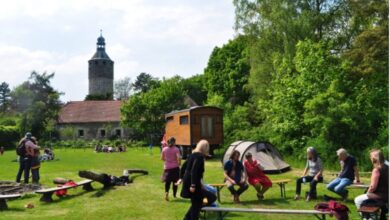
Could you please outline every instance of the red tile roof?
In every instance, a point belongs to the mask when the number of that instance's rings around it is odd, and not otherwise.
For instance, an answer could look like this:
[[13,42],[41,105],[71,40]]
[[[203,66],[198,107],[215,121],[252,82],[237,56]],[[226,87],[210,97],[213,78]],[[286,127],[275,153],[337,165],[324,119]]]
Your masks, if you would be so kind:
[[79,123],[102,122],[120,122],[120,108],[123,101],[73,101],[65,104],[60,111],[58,119],[58,124],[75,123]]

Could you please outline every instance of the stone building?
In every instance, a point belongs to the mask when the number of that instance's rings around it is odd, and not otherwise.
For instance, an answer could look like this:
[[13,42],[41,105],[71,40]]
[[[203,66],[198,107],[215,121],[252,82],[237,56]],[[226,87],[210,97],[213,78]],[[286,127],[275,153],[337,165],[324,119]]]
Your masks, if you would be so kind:
[[105,40],[101,34],[97,41],[97,49],[95,53],[92,57],[88,62],[89,67],[88,71],[89,87],[89,96],[97,96],[110,97],[111,100],[113,96],[114,70],[114,63],[107,54],[105,50]]
[[60,133],[60,139],[72,139],[76,138],[89,140],[92,139],[99,139],[116,138],[127,139],[129,136],[130,129],[121,127],[120,123],[121,119],[120,109],[123,101],[116,101],[112,100],[114,75],[113,68],[114,62],[110,59],[105,50],[105,40],[101,34],[97,41],[97,49],[92,58],[88,61],[89,67],[88,71],[89,87],[89,96],[99,97],[108,97],[107,100],[72,101],[65,104],[60,110],[57,122],[57,127]]
[[73,101],[65,104],[62,108],[59,115],[57,123],[60,133],[62,139],[72,139],[76,138],[83,139],[99,139],[116,138],[127,139],[129,135],[129,129],[121,127],[120,123],[121,119],[120,112],[122,101]]

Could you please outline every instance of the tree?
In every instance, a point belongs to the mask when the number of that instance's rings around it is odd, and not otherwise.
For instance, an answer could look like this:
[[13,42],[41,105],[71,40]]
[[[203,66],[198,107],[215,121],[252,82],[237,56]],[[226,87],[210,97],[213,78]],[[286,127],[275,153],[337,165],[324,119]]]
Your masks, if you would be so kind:
[[88,94],[85,98],[86,101],[91,100],[112,100],[113,97],[111,93],[108,93],[104,94]]
[[120,100],[127,100],[131,94],[133,86],[132,82],[130,77],[125,77],[125,78],[115,81],[114,86],[114,95],[115,99]]
[[189,97],[191,97],[198,105],[202,105],[206,102],[207,98],[207,91],[204,84],[205,84],[205,79],[204,75],[197,75],[190,77],[183,80],[183,83],[184,89]]
[[12,100],[12,105],[16,112],[20,113],[21,115],[20,129],[22,134],[29,130],[38,138],[51,136],[45,131],[51,126],[47,126],[49,122],[57,117],[61,103],[59,99],[61,93],[55,90],[50,84],[51,79],[54,77],[54,73],[48,75],[45,71],[42,75],[34,71],[30,74],[29,80],[14,89],[11,94]]
[[7,82],[2,82],[0,85],[0,108],[3,113],[7,111],[7,109],[10,104],[10,94],[11,90],[9,88],[9,84],[5,83]]
[[142,72],[137,76],[136,80],[133,84],[133,88],[135,92],[139,92],[143,93],[148,91],[151,89],[158,87],[159,83],[159,81],[158,79],[151,76],[150,74]]
[[246,89],[244,88],[247,83],[250,70],[248,48],[248,38],[244,36],[238,36],[238,37],[230,41],[221,48],[215,47],[209,59],[208,64],[204,71],[205,79],[205,86],[207,89],[209,96],[215,95],[222,95],[226,101],[230,101],[234,104],[243,104],[248,99],[249,95]]
[[293,60],[296,50],[296,44],[300,41],[307,39],[317,42],[321,40],[335,42],[334,50],[339,50],[348,46],[350,42],[347,30],[349,30],[348,26],[349,12],[348,5],[346,0],[336,0],[332,1],[322,0],[299,0],[295,1],[285,0],[280,1],[268,0],[233,0],[236,10],[236,17],[235,26],[236,30],[241,31],[245,34],[251,36],[250,62],[251,70],[248,87],[256,98],[266,99],[270,99],[269,89],[272,79],[272,75],[276,69],[274,65],[276,58],[282,56],[285,63],[293,69]]
[[143,93],[138,93],[131,96],[121,108],[122,116],[122,123],[132,128],[137,135],[139,139],[148,139],[162,134],[164,129],[165,120],[164,119],[164,114],[175,110],[185,108],[183,100],[185,95],[185,91],[182,83],[183,79],[179,77],[173,77],[173,78],[165,80],[160,83],[160,86]]

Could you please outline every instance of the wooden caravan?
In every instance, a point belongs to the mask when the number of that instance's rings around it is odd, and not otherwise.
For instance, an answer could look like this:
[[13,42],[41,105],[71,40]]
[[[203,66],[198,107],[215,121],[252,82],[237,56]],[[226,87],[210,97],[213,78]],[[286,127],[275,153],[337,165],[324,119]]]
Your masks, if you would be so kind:
[[171,112],[165,115],[166,125],[165,130],[166,138],[173,137],[176,139],[176,145],[185,147],[189,146],[194,145],[201,139],[205,139],[209,142],[212,149],[221,146],[223,143],[223,110],[219,108],[215,107],[207,106],[198,106],[183,110],[175,111]]

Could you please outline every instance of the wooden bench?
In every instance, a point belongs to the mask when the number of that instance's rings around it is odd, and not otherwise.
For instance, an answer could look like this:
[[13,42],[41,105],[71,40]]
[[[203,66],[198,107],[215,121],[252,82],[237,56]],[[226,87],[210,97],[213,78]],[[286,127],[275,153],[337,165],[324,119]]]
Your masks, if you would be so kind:
[[[280,180],[274,180],[270,181],[274,184],[277,184],[280,188],[281,194],[281,198],[286,198],[285,185],[292,181],[289,179],[284,179]],[[220,191],[227,185],[222,183],[223,184],[207,184],[214,187],[217,189],[217,198],[219,203],[221,202]]]
[[367,219],[373,215],[375,216],[375,220],[378,220],[379,218],[379,213],[381,208],[379,207],[365,206],[361,206],[363,207],[359,208],[358,212],[361,212],[362,216],[361,214],[361,219],[363,219],[367,218]]
[[279,185],[281,193],[281,197],[284,198],[286,198],[285,185],[290,182],[292,181],[289,179],[282,179],[280,180],[274,180],[270,181],[274,184],[275,184]]
[[227,186],[224,184],[207,184],[214,187],[217,189],[217,199],[220,204],[221,202],[220,195],[220,191],[222,190],[224,186]]
[[353,189],[368,189],[369,187],[370,186],[362,183],[354,183],[352,184],[347,186],[346,188]]
[[21,194],[10,194],[8,195],[0,195],[0,211],[8,209],[8,207],[6,201],[7,199],[11,199],[20,198],[21,196]]
[[326,219],[326,215],[331,215],[331,212],[329,211],[306,210],[298,210],[276,209],[261,209],[239,208],[232,208],[212,207],[205,207],[201,209],[204,213],[204,219],[206,219],[206,213],[209,212],[213,212],[217,214],[217,219],[222,220],[228,213],[233,212],[253,213],[260,214],[262,213],[267,214],[279,214],[284,215],[288,214],[305,215],[314,215],[317,219],[321,220],[325,220]]
[[72,186],[62,186],[45,189],[43,189],[35,191],[36,193],[41,194],[42,194],[40,201],[47,202],[51,202],[53,201],[52,196],[54,192],[61,190],[73,188],[80,186],[83,186],[83,189],[87,191],[92,191],[93,189],[91,185],[91,182],[92,184],[93,180],[82,180],[84,181],[77,182],[76,185]]

